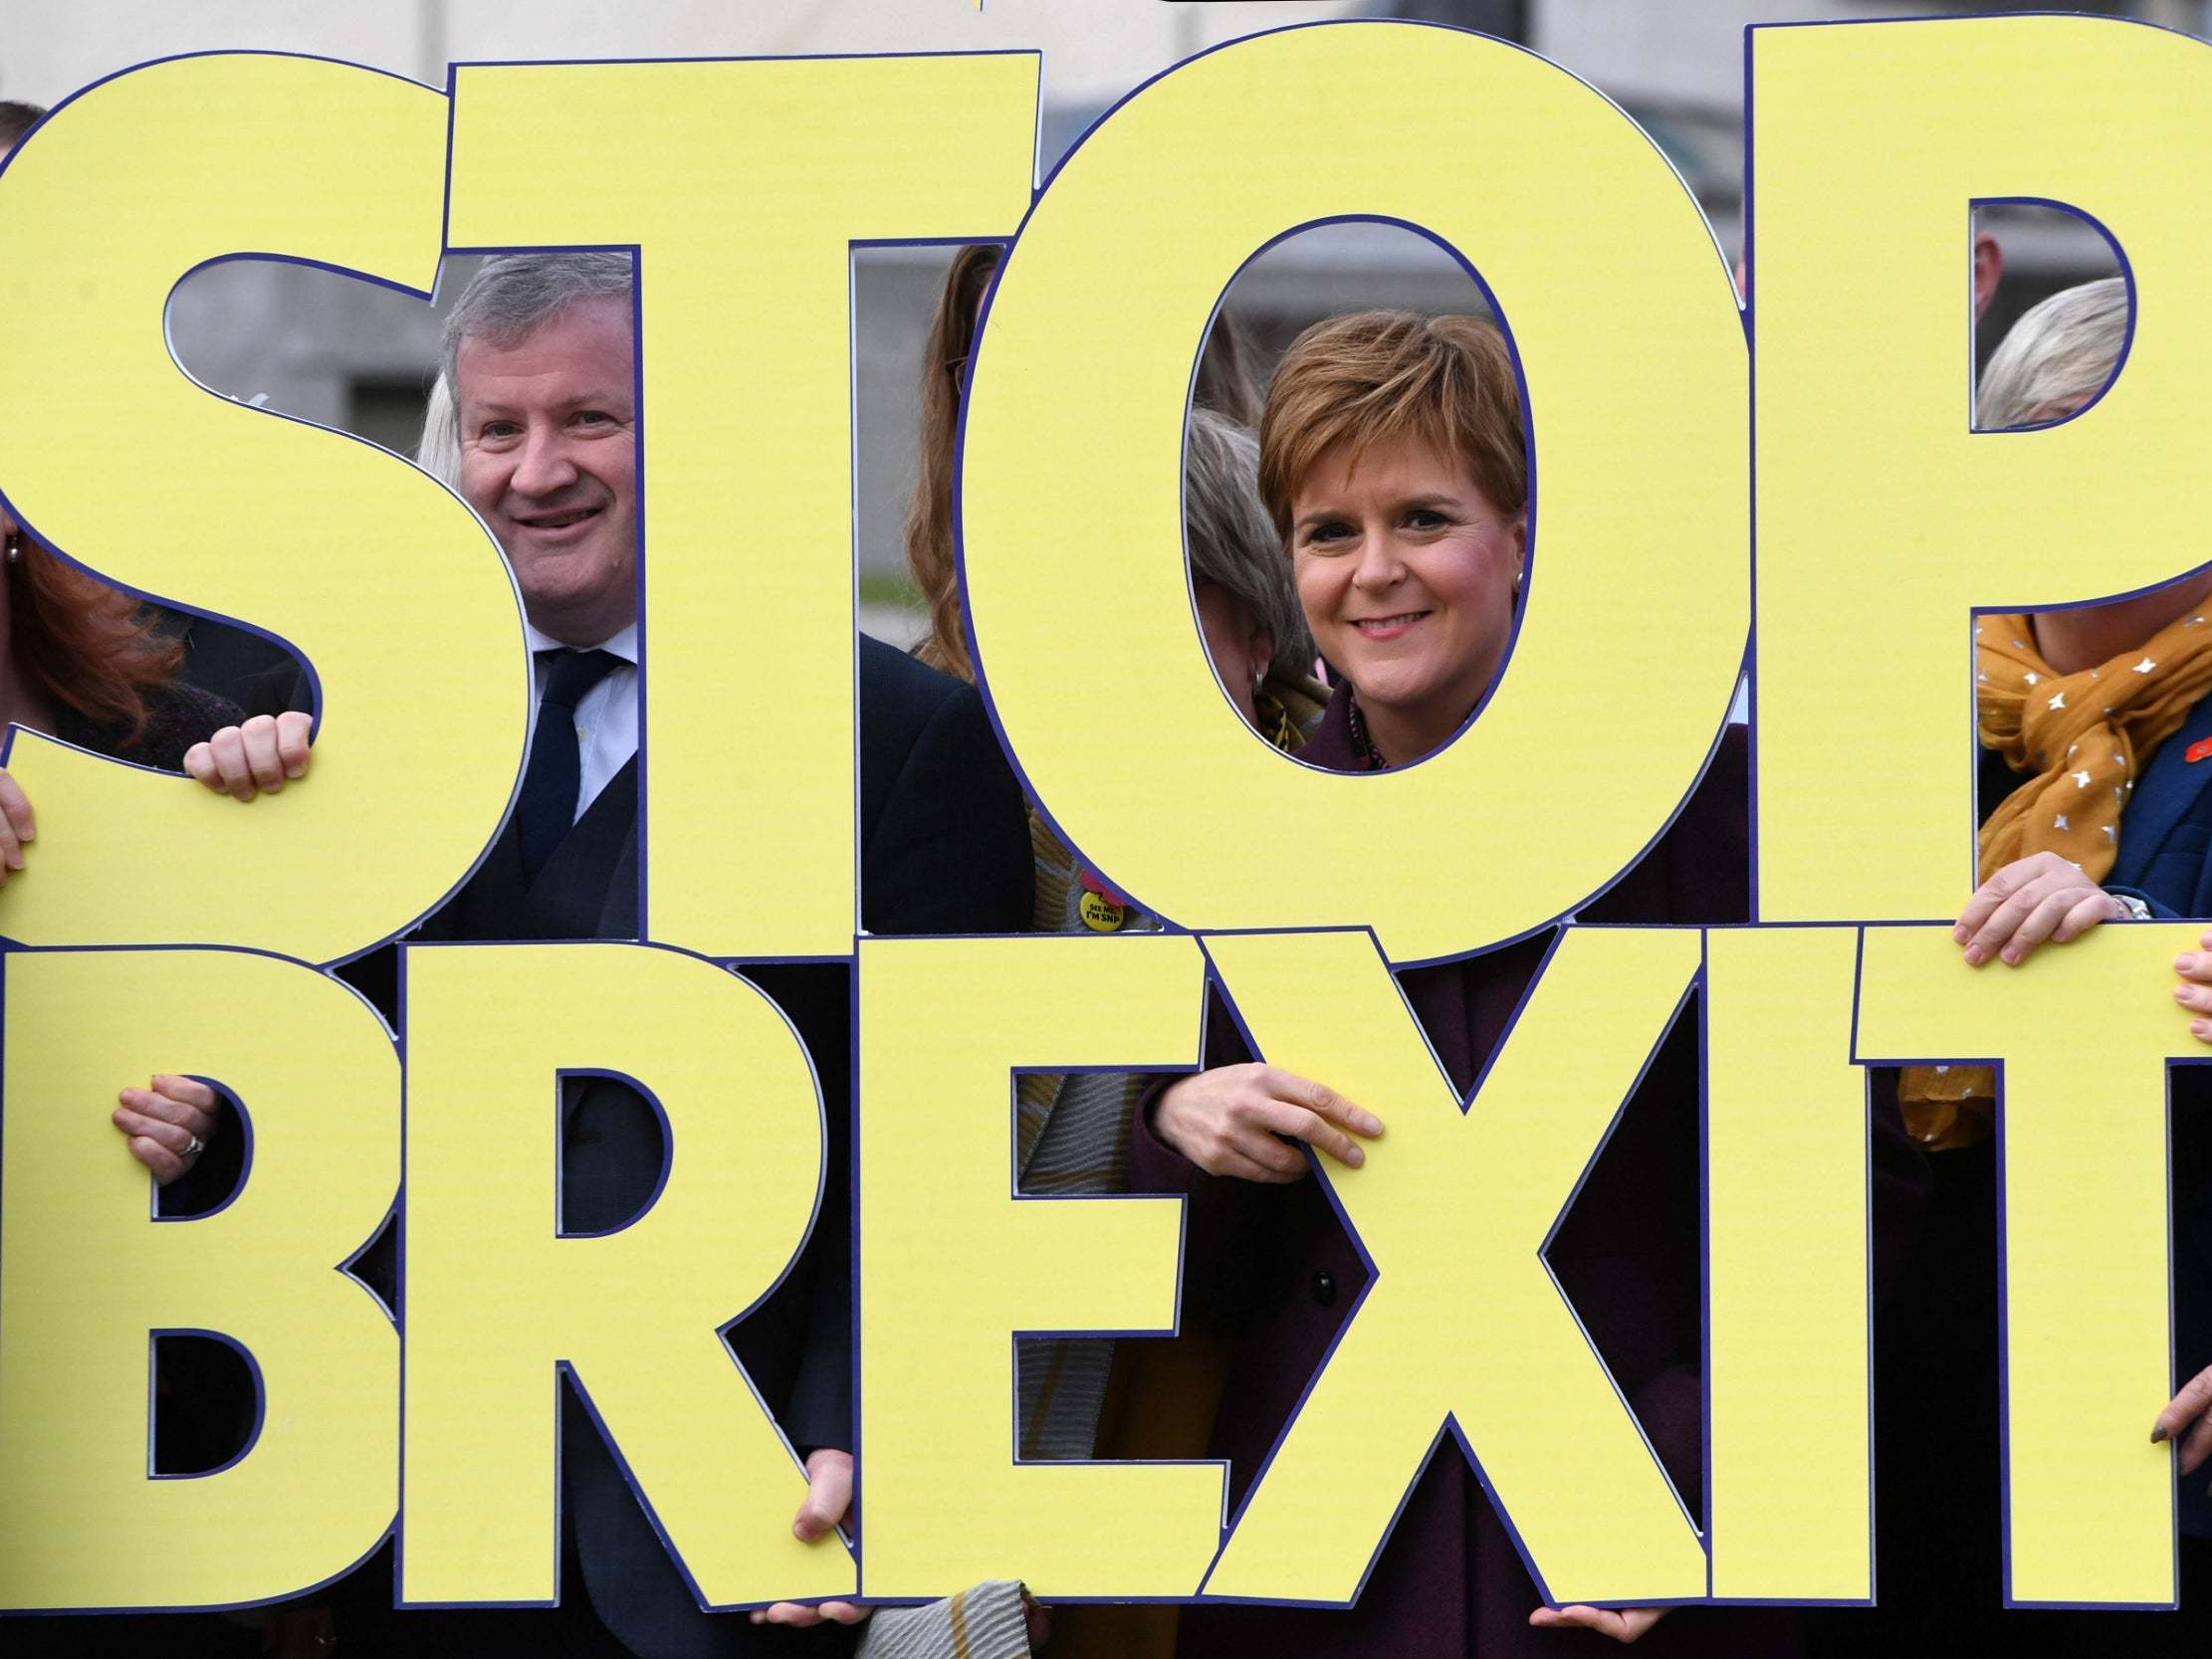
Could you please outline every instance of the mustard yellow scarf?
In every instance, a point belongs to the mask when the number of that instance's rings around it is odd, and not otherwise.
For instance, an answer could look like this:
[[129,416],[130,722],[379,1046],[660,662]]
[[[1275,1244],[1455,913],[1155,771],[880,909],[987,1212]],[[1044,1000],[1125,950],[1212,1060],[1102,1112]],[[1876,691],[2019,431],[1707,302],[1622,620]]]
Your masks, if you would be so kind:
[[[2140,769],[2212,686],[2212,610],[2186,612],[2143,646],[2080,673],[2059,675],[2041,655],[2026,615],[1984,615],[1976,627],[1976,699],[1979,740],[2027,776],[1984,823],[1978,839],[1977,882],[1985,882],[2003,866],[2042,851],[2055,852],[2101,883],[2117,858],[2120,820]],[[1988,1137],[1993,1123],[1994,1076],[1988,1067],[1913,1068],[1901,1074],[1900,1097],[1908,1131],[1931,1150],[1970,1145]]]

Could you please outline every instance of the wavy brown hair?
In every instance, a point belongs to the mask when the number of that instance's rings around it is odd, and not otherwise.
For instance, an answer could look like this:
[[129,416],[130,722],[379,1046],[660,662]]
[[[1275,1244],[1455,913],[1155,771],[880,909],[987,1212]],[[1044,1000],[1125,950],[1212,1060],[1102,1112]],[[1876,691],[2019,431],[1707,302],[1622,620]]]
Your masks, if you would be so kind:
[[913,652],[923,662],[968,682],[974,679],[963,623],[952,527],[953,469],[961,409],[962,385],[975,337],[977,307],[1001,259],[1001,250],[995,243],[965,246],[952,262],[927,338],[922,370],[920,443],[916,482],[905,521],[905,548],[910,575],[929,612],[930,631]]
[[1370,445],[1402,438],[1419,439],[1443,459],[1458,461],[1495,511],[1508,518],[1522,511],[1528,494],[1518,382],[1511,354],[1500,329],[1483,317],[1373,311],[1329,317],[1305,330],[1288,348],[1269,385],[1260,432],[1259,488],[1264,502],[1287,546],[1293,499],[1320,458],[1339,444],[1348,446],[1353,465]]
[[[8,536],[6,572],[11,659],[48,698],[99,726],[118,727],[133,742],[142,734],[147,717],[144,690],[174,678],[184,657],[179,643],[158,633],[134,599],[62,560],[24,533]],[[0,101],[0,154],[10,150],[46,112],[42,105]]]
[[10,149],[47,113],[45,107],[37,104],[12,101],[0,101],[0,153]]
[[62,560],[26,535],[17,540],[21,558],[8,566],[11,659],[50,698],[99,726],[120,727],[131,742],[142,733],[147,716],[144,690],[174,678],[183,660],[180,643],[157,632],[133,598]]

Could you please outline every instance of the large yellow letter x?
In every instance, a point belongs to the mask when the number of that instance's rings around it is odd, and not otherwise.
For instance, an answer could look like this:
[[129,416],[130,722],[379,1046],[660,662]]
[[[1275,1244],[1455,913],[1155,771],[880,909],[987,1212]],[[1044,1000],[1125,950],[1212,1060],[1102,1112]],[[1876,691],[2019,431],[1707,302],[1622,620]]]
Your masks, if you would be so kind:
[[1359,1170],[1326,1169],[1337,1203],[1375,1269],[1371,1286],[1274,1452],[1205,1587],[1210,1597],[1350,1602],[1446,1418],[1454,1421],[1552,1601],[1651,1602],[1706,1595],[1707,1563],[1698,1536],[1539,1253],[1700,965],[1696,930],[1569,929],[1553,954],[1467,1111],[1437,1064],[1370,935],[1359,932],[1207,935],[1205,942],[1247,1031],[1268,1062],[1322,1081],[1377,1114],[1388,1128]]

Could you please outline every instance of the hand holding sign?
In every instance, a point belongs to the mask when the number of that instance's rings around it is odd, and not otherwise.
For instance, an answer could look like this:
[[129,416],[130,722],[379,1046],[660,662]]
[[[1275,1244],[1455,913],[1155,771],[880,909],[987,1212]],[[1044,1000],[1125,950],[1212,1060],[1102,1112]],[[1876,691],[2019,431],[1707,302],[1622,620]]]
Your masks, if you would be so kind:
[[2016,967],[2044,941],[2067,942],[2102,922],[2123,917],[2126,910],[2076,865],[2052,852],[2043,851],[2003,866],[1978,888],[1960,914],[1954,933],[1969,965],[1978,966],[1994,955]]
[[2178,1004],[2200,1016],[2191,1020],[2189,1028],[2192,1035],[2212,1043],[2212,931],[2207,931],[2199,940],[2207,950],[2177,954],[2172,965],[2179,981],[2172,992]]
[[[808,1493],[792,1522],[793,1536],[810,1544],[849,1520],[853,1479],[853,1458],[848,1451],[820,1447],[807,1455],[805,1463],[809,1481]],[[825,1621],[842,1624],[857,1624],[868,1617],[870,1609],[843,1599],[812,1604],[781,1601],[752,1614],[752,1622],[806,1627]]]
[[0,771],[0,886],[5,886],[9,873],[24,869],[23,847],[35,838],[36,826],[33,810],[20,785],[6,771]]
[[2186,1383],[2156,1419],[2151,1435],[2153,1443],[2179,1439],[2180,1471],[2184,1476],[2196,1472],[2212,1455],[2212,1367],[2208,1367]]
[[1559,1608],[1539,1607],[1530,1613],[1530,1626],[1545,1629],[1584,1628],[1600,1632],[1623,1644],[1633,1643],[1651,1630],[1670,1609],[1664,1606],[1612,1609],[1577,1604]]
[[153,1075],[147,1088],[123,1088],[111,1121],[127,1138],[130,1151],[164,1186],[187,1172],[218,1127],[218,1098],[212,1088],[191,1078],[167,1074]]
[[1290,1141],[1304,1141],[1348,1167],[1357,1168],[1366,1160],[1364,1150],[1352,1134],[1371,1139],[1382,1134],[1382,1122],[1322,1084],[1269,1065],[1255,1063],[1218,1067],[1178,1080],[1163,1091],[1154,1109],[1154,1124],[1161,1137],[1208,1173],[1269,1183],[1290,1183],[1307,1173],[1305,1158]]
[[190,748],[182,758],[185,772],[214,792],[250,802],[259,793],[278,793],[288,779],[297,780],[306,775],[311,755],[309,740],[313,726],[313,717],[297,711],[274,716],[255,716],[239,726],[225,726]]

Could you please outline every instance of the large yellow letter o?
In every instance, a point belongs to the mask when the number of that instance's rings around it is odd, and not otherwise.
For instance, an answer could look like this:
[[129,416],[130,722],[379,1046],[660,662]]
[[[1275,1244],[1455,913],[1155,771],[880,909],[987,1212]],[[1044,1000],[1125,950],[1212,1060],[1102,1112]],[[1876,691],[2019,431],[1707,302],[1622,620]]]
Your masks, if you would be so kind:
[[[1691,197],[1648,138],[1611,104],[1568,74],[1521,50],[1471,33],[1360,22],[1263,34],[1202,57],[1149,84],[1099,125],[1050,182],[1007,260],[976,359],[962,482],[964,554],[979,661],[1004,733],[1051,819],[1109,881],[1180,925],[1220,930],[1372,925],[1399,962],[1464,952],[1531,930],[1574,908],[1635,861],[1686,794],[1719,729],[1742,660],[1748,621],[1746,352],[1725,265]],[[1353,214],[1425,225],[1478,264],[1513,325],[1537,444],[1540,508],[1521,631],[1501,683],[1472,730],[1430,761],[1378,777],[1302,769],[1243,729],[1219,695],[1196,636],[1180,538],[1180,439],[1194,351],[1227,277],[1258,247],[1300,224]]]

